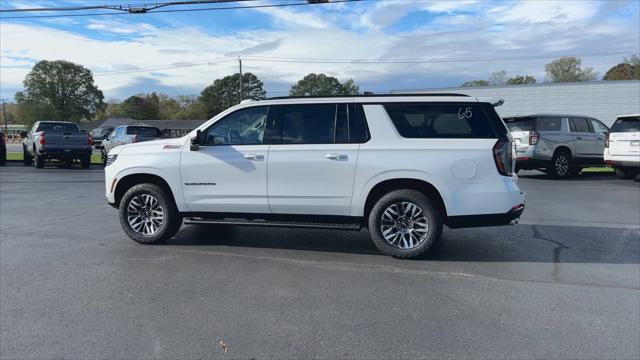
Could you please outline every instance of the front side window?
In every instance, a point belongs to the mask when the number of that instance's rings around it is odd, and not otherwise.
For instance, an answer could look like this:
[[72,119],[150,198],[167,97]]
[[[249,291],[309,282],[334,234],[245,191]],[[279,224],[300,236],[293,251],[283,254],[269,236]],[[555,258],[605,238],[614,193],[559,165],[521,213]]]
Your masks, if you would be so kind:
[[429,103],[389,103],[384,106],[400,135],[406,138],[497,138],[496,133],[480,105],[472,103],[439,104]]
[[591,132],[590,128],[588,124],[587,119],[583,118],[572,118],[570,119],[569,120],[570,128],[571,132],[576,132],[587,133]]
[[543,118],[537,118],[536,121],[536,130],[541,131],[560,131],[561,129],[561,122],[562,118],[556,118],[547,117]]
[[[336,125],[336,112],[337,108],[336,104],[302,104],[298,105],[286,105],[283,110],[282,127],[282,144],[323,144],[334,143],[337,130],[346,132],[346,125],[341,119],[339,129]],[[343,138],[347,135],[342,134],[338,134],[338,138]]]
[[128,135],[137,135],[145,137],[162,137],[162,133],[159,129],[154,127],[138,126],[129,126],[126,131]]
[[204,138],[202,142],[203,145],[257,145],[263,143],[264,133],[268,112],[268,106],[260,106],[242,109],[228,115],[215,123],[205,131]]
[[591,124],[594,131],[596,133],[604,134],[609,132],[609,130],[604,124],[599,121],[595,119],[590,119]]

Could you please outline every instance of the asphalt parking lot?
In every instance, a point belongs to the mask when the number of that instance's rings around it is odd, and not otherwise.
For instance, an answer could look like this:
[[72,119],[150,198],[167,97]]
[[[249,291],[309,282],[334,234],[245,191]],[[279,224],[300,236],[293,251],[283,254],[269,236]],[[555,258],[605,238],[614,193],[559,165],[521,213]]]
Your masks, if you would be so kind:
[[128,239],[121,230],[115,210],[105,204],[102,169],[36,169],[12,163],[0,170],[0,355],[1,359],[74,358],[581,358],[640,358],[640,182],[619,180],[611,175],[586,175],[567,181],[549,180],[535,172],[521,173],[520,186],[527,194],[527,208],[519,226],[444,231],[443,240],[421,261],[403,261],[383,256],[372,246],[366,232],[232,227],[228,226],[185,226],[168,245],[142,246]]

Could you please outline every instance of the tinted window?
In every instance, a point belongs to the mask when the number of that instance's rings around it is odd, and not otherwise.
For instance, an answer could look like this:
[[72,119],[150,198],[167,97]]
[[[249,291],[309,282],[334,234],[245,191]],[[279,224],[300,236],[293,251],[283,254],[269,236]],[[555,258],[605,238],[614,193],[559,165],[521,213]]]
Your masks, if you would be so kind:
[[126,128],[126,133],[129,135],[139,135],[145,137],[162,137],[162,133],[158,128],[152,127],[134,126],[130,126]]
[[607,133],[609,130],[606,126],[599,121],[595,119],[589,119],[593,128],[595,133]]
[[509,131],[530,131],[532,128],[533,122],[531,118],[505,118],[505,121]]
[[535,126],[537,131],[560,131],[561,129],[561,118],[552,118],[548,117],[550,118],[538,118],[537,117]]
[[407,138],[496,138],[496,133],[479,104],[444,104],[422,103],[396,103],[384,105],[400,135]]
[[366,118],[361,104],[348,104],[349,124],[349,138],[351,143],[365,143],[368,139],[368,130],[366,122]]
[[570,119],[569,120],[570,128],[571,132],[587,132],[585,133],[591,132],[591,131],[587,122],[587,119],[583,118],[572,118]]
[[289,144],[325,144],[334,142],[336,127],[336,104],[304,104],[302,105],[284,105],[282,125],[282,143]]
[[611,128],[611,132],[640,132],[640,118],[628,118],[624,119],[617,119]]
[[239,110],[218,121],[206,130],[202,142],[203,145],[240,145],[263,144],[265,126],[268,112],[268,107],[264,106],[252,107]]
[[62,123],[40,123],[36,131],[37,132],[41,131],[50,132],[58,132],[62,133],[73,132],[79,132],[79,128],[76,124]]

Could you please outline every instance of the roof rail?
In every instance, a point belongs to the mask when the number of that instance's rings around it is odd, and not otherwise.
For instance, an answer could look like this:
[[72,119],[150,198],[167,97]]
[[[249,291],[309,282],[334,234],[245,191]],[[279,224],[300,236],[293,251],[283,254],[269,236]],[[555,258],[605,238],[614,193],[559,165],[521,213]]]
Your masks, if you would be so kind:
[[362,94],[354,95],[339,95],[317,96],[285,96],[271,97],[266,100],[290,99],[325,98],[350,98],[357,97],[355,98],[370,97],[408,97],[425,96],[442,97],[451,96],[466,97],[470,97],[469,95],[457,93],[409,93],[405,94],[370,94],[366,95]]

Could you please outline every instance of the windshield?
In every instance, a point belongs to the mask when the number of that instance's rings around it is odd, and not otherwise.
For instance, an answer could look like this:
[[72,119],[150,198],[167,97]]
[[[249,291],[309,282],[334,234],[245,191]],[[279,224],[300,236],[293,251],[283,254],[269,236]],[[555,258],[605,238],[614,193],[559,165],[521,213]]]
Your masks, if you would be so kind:
[[504,118],[505,122],[510,132],[521,131],[530,131],[532,127],[532,119],[528,118]]
[[609,131],[613,132],[640,132],[640,117],[635,118],[623,118],[617,119]]
[[127,126],[127,134],[130,135],[137,135],[145,137],[163,137],[162,133],[158,128],[152,127],[133,126],[129,126],[128,128]]
[[40,123],[36,131],[37,132],[42,131],[55,133],[56,132],[64,133],[75,132],[79,132],[78,125],[71,123]]

